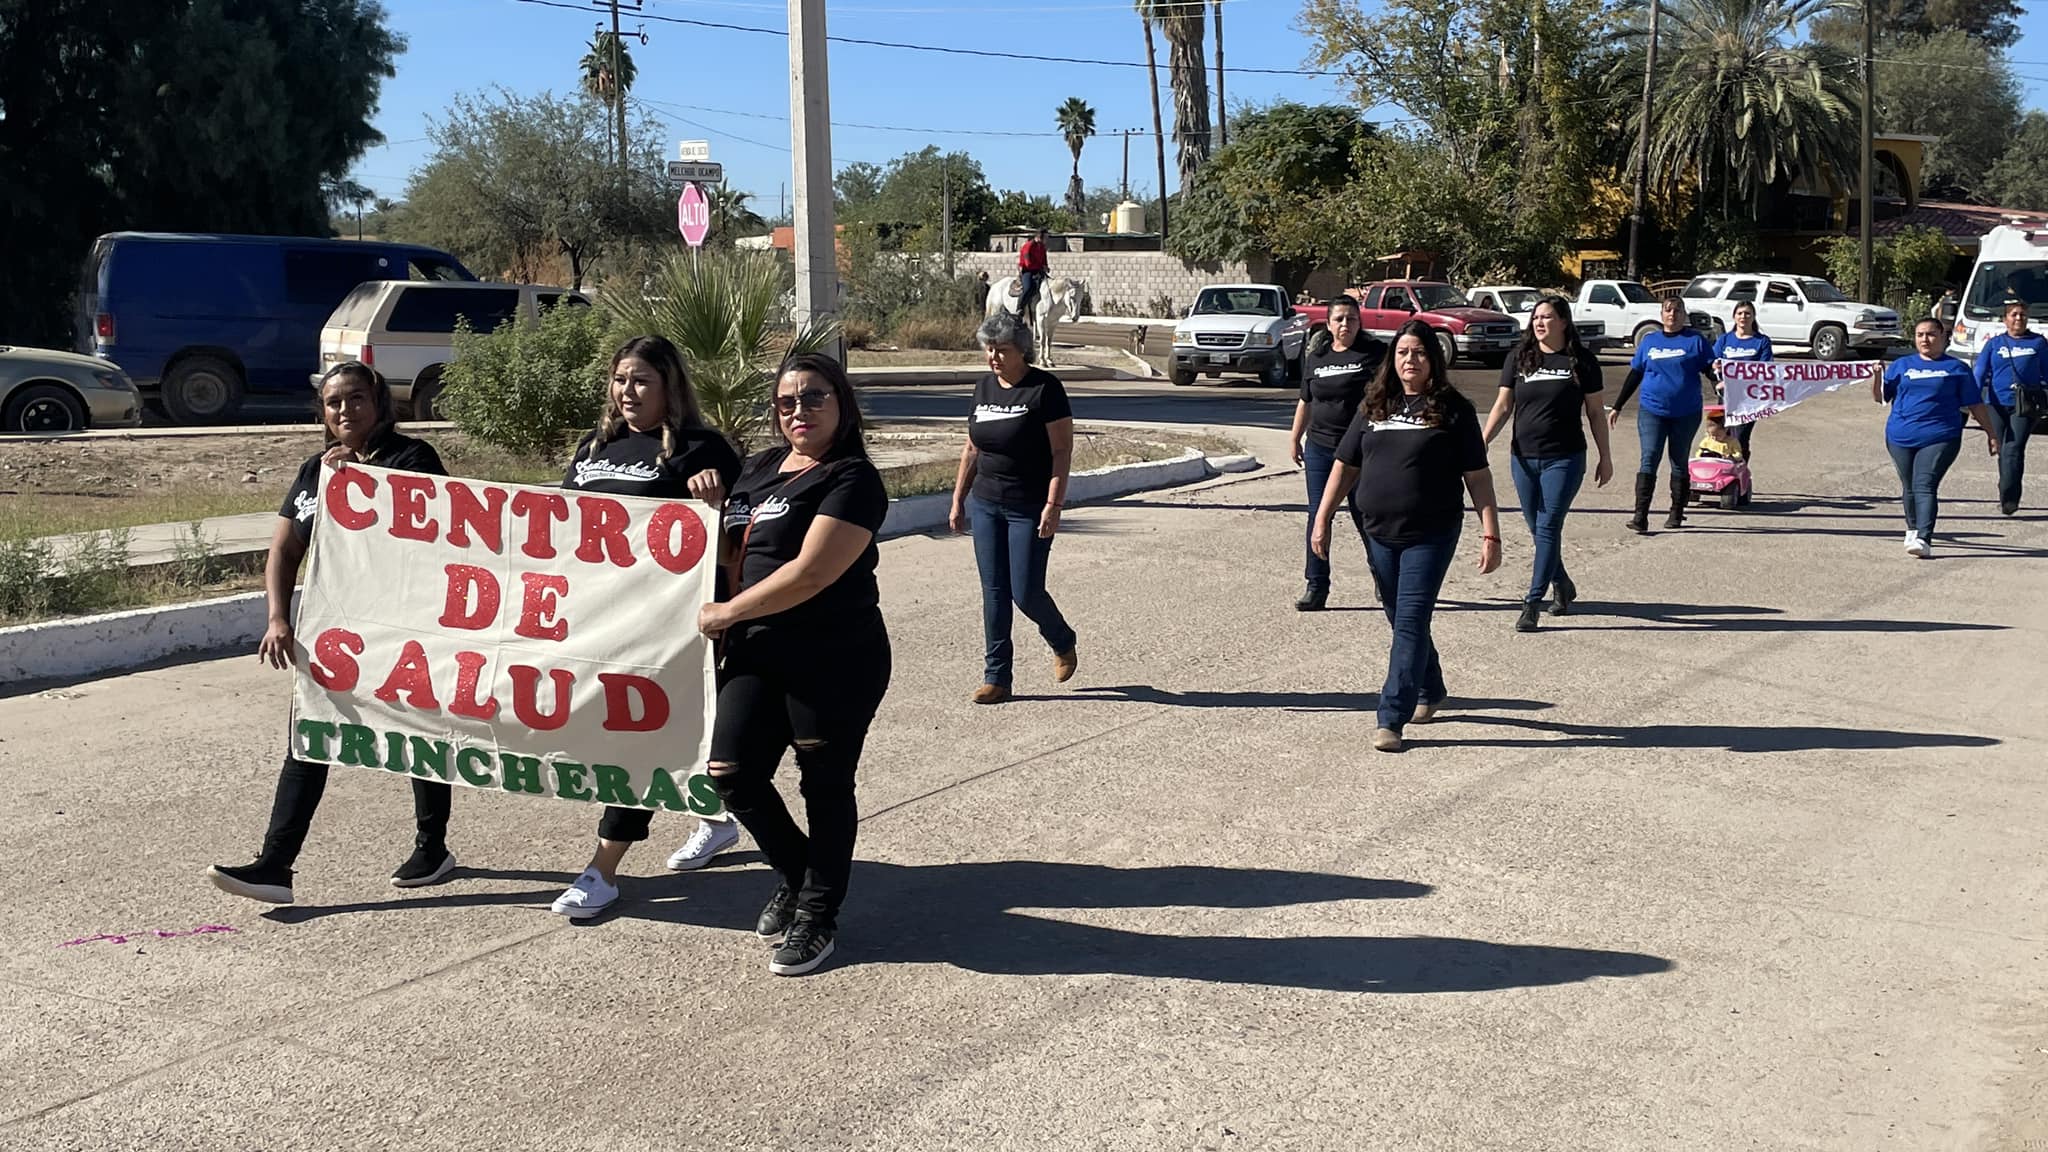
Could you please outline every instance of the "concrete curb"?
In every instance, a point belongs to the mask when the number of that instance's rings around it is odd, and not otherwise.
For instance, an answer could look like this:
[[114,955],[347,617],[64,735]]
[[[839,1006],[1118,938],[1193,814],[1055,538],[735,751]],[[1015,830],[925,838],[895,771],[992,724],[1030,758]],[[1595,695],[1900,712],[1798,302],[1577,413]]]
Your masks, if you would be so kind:
[[[252,592],[202,601],[0,628],[0,686],[37,681],[76,681],[136,667],[183,653],[248,647],[260,640],[267,623],[264,592]],[[1075,502],[1098,502],[1138,492],[1198,482],[1213,475],[1209,462],[1199,450],[1190,448],[1178,457],[1074,473],[1069,482],[1069,500]],[[883,538],[946,530],[951,495],[941,493],[893,500],[879,536]]]

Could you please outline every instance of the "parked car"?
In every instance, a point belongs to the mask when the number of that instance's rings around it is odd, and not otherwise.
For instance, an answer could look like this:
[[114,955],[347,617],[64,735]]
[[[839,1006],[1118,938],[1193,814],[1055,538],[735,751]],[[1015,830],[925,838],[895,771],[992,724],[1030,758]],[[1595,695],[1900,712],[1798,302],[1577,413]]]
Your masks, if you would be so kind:
[[2000,224],[1983,237],[1953,323],[1951,353],[1971,363],[1986,341],[2003,331],[2003,301],[2014,297],[2028,301],[2030,322],[2048,321],[2048,228]]
[[0,432],[50,434],[81,431],[94,427],[134,427],[141,423],[141,399],[131,379],[117,366],[105,360],[64,351],[0,346]]
[[[1596,278],[1583,281],[1573,302],[1574,318],[1600,320],[1605,326],[1605,331],[1618,341],[1625,340],[1631,345],[1640,343],[1644,335],[1661,327],[1661,299],[1639,282],[1633,280]],[[1702,330],[1711,321],[1707,313],[1688,310],[1690,322]]]
[[1853,301],[1825,279],[1787,274],[1714,272],[1696,277],[1681,291],[1689,309],[1703,310],[1712,317],[1710,336],[1730,328],[1735,305],[1747,301],[1755,306],[1759,331],[1777,346],[1808,346],[1816,360],[1837,361],[1847,358],[1853,349],[1881,356],[1885,350],[1902,342],[1900,316],[1890,308]]
[[1446,282],[1403,280],[1369,283],[1358,291],[1363,331],[1381,341],[1390,341],[1401,324],[1417,318],[1434,330],[1447,365],[1463,357],[1499,365],[1517,341],[1521,331],[1513,318],[1505,313],[1474,306],[1458,289]]
[[[1524,333],[1528,330],[1535,306],[1545,293],[1535,288],[1526,286],[1489,286],[1473,288],[1465,294],[1475,307],[1497,311],[1509,315]],[[1573,312],[1573,325],[1582,344],[1595,352],[1620,343],[1607,337],[1605,322],[1579,316],[1575,306]]]
[[1169,380],[1175,385],[1191,385],[1198,375],[1215,377],[1225,373],[1254,374],[1272,386],[1283,386],[1298,375],[1311,325],[1308,315],[1293,305],[1283,287],[1273,284],[1228,284],[1204,286],[1184,318],[1175,324]]
[[123,364],[146,397],[155,396],[172,419],[180,423],[217,422],[231,417],[248,394],[298,394],[318,350],[320,326],[355,286],[369,280],[474,281],[475,277],[448,253],[420,246],[307,238],[155,233],[114,233],[98,238],[82,269],[76,348]]
[[476,332],[491,332],[507,321],[537,322],[540,309],[558,306],[588,307],[591,301],[583,294],[556,287],[479,282],[447,283],[375,281],[360,284],[336,307],[319,333],[319,367],[322,372],[336,363],[357,359],[377,369],[391,386],[395,400],[410,407],[414,420],[435,419],[434,401],[440,392],[443,368],[454,358],[453,339],[459,318]]

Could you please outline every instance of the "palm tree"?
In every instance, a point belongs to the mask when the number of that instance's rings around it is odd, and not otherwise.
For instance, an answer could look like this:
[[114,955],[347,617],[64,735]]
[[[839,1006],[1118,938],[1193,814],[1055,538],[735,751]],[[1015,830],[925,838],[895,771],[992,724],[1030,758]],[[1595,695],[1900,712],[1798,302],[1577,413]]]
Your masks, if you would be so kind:
[[[1633,148],[1632,163],[1648,165],[1646,181],[1660,196],[1669,197],[1692,181],[1702,209],[1711,189],[1718,188],[1726,212],[1730,191],[1754,205],[1775,182],[1828,169],[1839,179],[1857,168],[1855,75],[1850,57],[1824,44],[1792,42],[1809,20],[1842,4],[1840,0],[1657,0],[1668,24],[1659,41],[1659,65],[1654,81],[1647,156]],[[1634,72],[1633,85],[1641,84],[1642,56],[1634,53],[1623,66]],[[1630,136],[1638,134],[1642,114],[1639,107],[1631,117]]]
[[603,298],[608,311],[622,327],[636,333],[661,335],[675,344],[682,354],[706,421],[722,430],[744,450],[766,425],[765,412],[779,362],[787,355],[835,349],[840,335],[836,321],[805,325],[788,336],[777,326],[782,304],[782,272],[771,254],[706,250],[698,261],[673,252],[650,280],[644,294],[635,287],[608,288]]
[[344,178],[328,178],[322,182],[323,197],[331,210],[339,210],[346,205],[352,205],[355,211],[359,241],[363,236],[363,206],[375,199],[375,193],[358,182]]
[[[615,37],[611,32],[600,32],[593,36],[580,63],[581,75],[580,87],[584,93],[611,109],[628,95],[637,77],[637,68],[621,37]],[[612,117],[606,117],[607,140],[612,136]]]
[[1180,188],[1189,188],[1198,169],[1207,160],[1211,149],[1207,70],[1202,48],[1206,21],[1204,0],[1136,0],[1140,12],[1150,25],[1156,25],[1169,41],[1169,70],[1175,108],[1175,132]]
[[707,189],[707,201],[714,227],[712,235],[722,239],[729,238],[736,233],[750,234],[764,226],[766,220],[748,206],[753,194],[721,185],[713,185]]
[[1216,112],[1215,127],[1217,135],[1215,145],[1219,149],[1227,143],[1227,115],[1225,103],[1223,29],[1223,0],[1212,0],[1213,19],[1215,26],[1215,64]]
[[1137,9],[1141,17],[1141,25],[1144,31],[1150,95],[1159,187],[1160,234],[1163,242],[1168,234],[1166,174],[1163,125],[1159,95],[1159,84],[1152,22],[1146,15],[1146,0],[1136,0]]
[[1056,111],[1056,124],[1063,135],[1072,155],[1073,167],[1066,196],[1066,206],[1077,218],[1085,211],[1085,188],[1078,171],[1079,160],[1086,140],[1096,134],[1096,115],[1094,109],[1079,97],[1068,97]]

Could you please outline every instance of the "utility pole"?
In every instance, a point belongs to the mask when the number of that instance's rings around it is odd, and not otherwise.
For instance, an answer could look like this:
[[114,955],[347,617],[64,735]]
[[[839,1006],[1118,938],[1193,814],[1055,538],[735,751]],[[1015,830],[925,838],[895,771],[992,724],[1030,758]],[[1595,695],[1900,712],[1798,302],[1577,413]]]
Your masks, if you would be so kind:
[[1644,215],[1651,118],[1653,82],[1657,52],[1659,17],[1662,0],[1650,0],[1649,24],[1635,176],[1626,265],[1627,276],[1631,279],[1640,279],[1639,246]]
[[623,69],[624,54],[620,21],[620,9],[622,4],[636,11],[641,8],[641,0],[592,0],[593,4],[608,7],[610,16],[611,86],[610,96],[613,106],[613,128],[616,145],[620,189],[622,197],[629,186],[629,169],[624,100],[625,88]]
[[1216,136],[1212,150],[1219,149],[1227,143],[1227,115],[1224,91],[1223,0],[1211,0],[1216,34],[1215,62],[1216,76]]
[[791,138],[794,173],[794,251],[797,324],[834,321],[838,308],[838,269],[832,175],[825,0],[788,0],[790,66]]
[[1863,0],[1861,28],[1862,84],[1860,188],[1859,300],[1873,301],[1877,299],[1873,283],[1873,163],[1874,141],[1873,113],[1874,97],[1873,54],[1873,13],[1871,0]]
[[951,231],[951,212],[949,158],[942,154],[942,250],[944,254],[943,260],[945,275],[950,281],[954,274],[954,264]]
[[1148,85],[1151,91],[1151,101],[1159,184],[1160,235],[1163,245],[1168,233],[1166,173],[1164,146],[1165,139],[1158,88],[1156,81],[1156,55],[1149,17],[1140,16],[1145,23]]
[[1123,157],[1121,187],[1121,200],[1127,202],[1129,198],[1129,149],[1131,130],[1125,128],[1122,132],[1123,144]]

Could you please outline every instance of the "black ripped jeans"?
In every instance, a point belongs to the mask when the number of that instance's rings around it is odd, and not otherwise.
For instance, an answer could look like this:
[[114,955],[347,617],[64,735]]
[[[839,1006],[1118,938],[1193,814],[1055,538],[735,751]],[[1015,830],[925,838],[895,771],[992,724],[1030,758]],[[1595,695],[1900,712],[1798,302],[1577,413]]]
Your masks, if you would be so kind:
[[[327,783],[329,768],[327,764],[288,758],[284,761],[275,792],[270,821],[257,863],[290,869],[299,855]],[[411,782],[416,824],[415,847],[428,850],[444,848],[452,804],[452,787],[445,783],[414,778]]]
[[[709,758],[713,785],[726,806],[751,835],[775,870],[797,895],[797,910],[825,930],[833,929],[847,890],[859,819],[854,780],[868,729],[886,692],[892,668],[888,636],[877,613],[872,624],[831,639],[761,632],[728,641]],[[794,747],[809,828],[808,835],[798,828],[772,779],[785,751]]]

